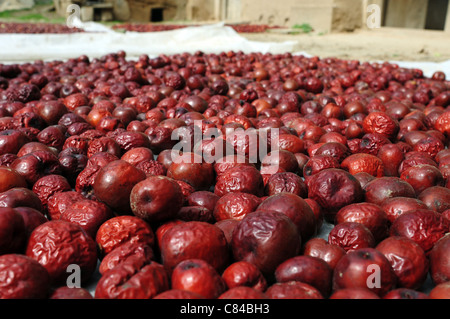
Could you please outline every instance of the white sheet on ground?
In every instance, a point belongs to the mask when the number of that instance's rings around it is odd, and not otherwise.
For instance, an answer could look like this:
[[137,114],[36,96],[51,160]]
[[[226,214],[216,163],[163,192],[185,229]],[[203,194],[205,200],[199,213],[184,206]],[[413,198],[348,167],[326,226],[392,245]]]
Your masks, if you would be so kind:
[[[218,53],[226,51],[242,51],[246,53],[254,52],[275,53],[293,52],[295,43],[291,41],[279,43],[273,42],[263,42],[251,41],[241,36],[233,29],[221,23],[196,27],[189,27],[175,30],[159,32],[89,32],[65,34],[35,34],[31,36],[27,34],[0,34],[0,41],[2,45],[0,52],[0,61],[4,62],[44,60],[60,60],[77,57],[84,54],[90,57],[98,57],[121,50],[126,51],[129,58],[136,58],[144,53],[150,56],[156,56],[160,54],[172,54],[186,52],[193,53],[199,50],[208,53]],[[86,30],[100,30],[97,23],[84,24]]]
[[[223,23],[190,27],[175,30],[159,32],[116,32],[101,24],[94,22],[84,22],[73,20],[71,24],[87,31],[82,33],[62,34],[0,34],[0,63],[10,63],[31,62],[37,60],[63,60],[84,55],[91,57],[100,57],[106,54],[123,50],[127,52],[128,58],[134,59],[144,53],[153,56],[164,54],[170,55],[176,53],[202,51],[206,53],[217,53],[231,51],[274,53],[281,53],[288,52],[310,56],[307,52],[296,52],[295,41],[275,42],[266,42],[250,41]],[[429,77],[436,71],[443,71],[450,79],[450,60],[441,63],[427,62],[389,61],[405,68],[418,68],[424,71],[425,76]]]

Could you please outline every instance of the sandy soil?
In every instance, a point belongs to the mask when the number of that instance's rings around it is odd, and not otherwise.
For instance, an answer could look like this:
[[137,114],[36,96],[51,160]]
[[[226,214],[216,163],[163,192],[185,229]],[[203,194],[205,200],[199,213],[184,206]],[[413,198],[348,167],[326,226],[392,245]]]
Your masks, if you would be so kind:
[[296,41],[296,51],[302,51],[322,57],[336,57],[346,59],[357,59],[363,61],[387,60],[406,61],[417,61],[440,62],[450,59],[450,33],[446,33],[441,31],[406,29],[394,28],[382,28],[370,30],[357,30],[353,32],[344,33],[318,34],[314,33],[293,35],[272,32],[261,34],[242,34],[249,39],[256,41]]

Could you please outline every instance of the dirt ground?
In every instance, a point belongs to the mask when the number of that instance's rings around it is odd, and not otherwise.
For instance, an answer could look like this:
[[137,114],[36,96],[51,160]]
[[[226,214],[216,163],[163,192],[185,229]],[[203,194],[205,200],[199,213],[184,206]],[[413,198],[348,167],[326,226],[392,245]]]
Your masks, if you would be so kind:
[[321,57],[336,57],[346,59],[357,59],[363,61],[374,61],[378,60],[385,61],[416,61],[439,62],[445,61],[450,59],[450,33],[446,33],[442,31],[391,28],[382,28],[370,30],[357,30],[353,32],[343,33],[318,34],[313,33],[293,35],[276,33],[272,32],[261,34],[244,34],[248,39],[256,41],[297,41],[295,51],[303,51]]

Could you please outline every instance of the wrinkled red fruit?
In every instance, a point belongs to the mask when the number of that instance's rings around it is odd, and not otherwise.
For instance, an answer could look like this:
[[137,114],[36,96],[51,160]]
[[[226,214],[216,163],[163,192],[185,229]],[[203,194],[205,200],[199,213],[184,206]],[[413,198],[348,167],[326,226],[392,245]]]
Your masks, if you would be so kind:
[[310,285],[309,284],[297,281],[289,281],[291,282],[276,283],[269,287],[265,293],[270,299],[324,299],[324,298],[317,289]]
[[162,237],[160,245],[161,247],[161,258],[165,267],[170,271],[178,264],[182,261],[188,259],[201,259],[207,262],[212,266],[219,271],[223,271],[227,265],[229,257],[228,245],[224,234],[222,230],[214,225],[205,222],[191,221],[177,224],[166,231]]
[[101,255],[103,256],[108,254],[116,248],[127,242],[138,243],[145,243],[152,247],[155,242],[155,235],[150,225],[138,217],[132,216],[116,216],[105,221],[99,228],[96,235],[96,241]]
[[104,203],[92,200],[84,199],[75,202],[68,207],[60,216],[60,220],[68,221],[81,226],[86,232],[89,235],[94,239],[95,239],[97,231],[102,224],[114,216],[112,210]]
[[12,208],[8,208],[0,207],[0,254],[17,253],[21,253],[23,246],[26,242],[27,236],[24,219],[19,213]]
[[147,243],[139,242],[135,242],[129,241],[120,245],[113,250],[104,257],[101,261],[99,268],[99,273],[103,275],[105,273],[109,270],[126,261],[131,258],[140,258],[147,262],[154,259],[154,255],[153,250]]
[[378,205],[369,203],[355,203],[342,208],[338,212],[335,217],[335,223],[338,224],[345,222],[355,222],[360,223],[367,227],[371,232],[376,242],[381,241],[389,235],[389,228],[390,224],[386,213]]
[[184,153],[180,157],[176,158],[173,162],[169,167],[167,171],[167,176],[174,179],[183,181],[191,185],[196,191],[203,190],[208,190],[213,185],[214,179],[214,174],[213,165],[204,161],[201,156],[193,153]]
[[269,211],[258,211],[246,215],[242,221],[234,229],[231,243],[233,255],[235,260],[239,261],[243,260],[254,264],[266,276],[272,276],[277,266],[282,262],[298,254],[301,243],[301,238],[295,225],[288,216],[282,213]]
[[72,300],[83,299],[81,300],[89,299],[93,299],[93,297],[90,293],[89,291],[84,288],[70,287],[66,286],[62,286],[57,288],[51,293],[49,299],[63,299]]
[[384,200],[382,204],[381,203],[381,208],[385,211],[391,224],[401,215],[407,212],[412,210],[423,209],[427,209],[427,206],[421,201],[415,198],[403,197],[395,197]]
[[337,245],[341,247],[346,251],[356,250],[364,248],[371,248],[375,247],[376,243],[375,239],[373,235],[369,229],[361,223],[355,222],[342,222],[333,227],[328,236],[328,242],[331,244]]
[[25,237],[27,241],[29,237],[33,230],[38,226],[48,221],[48,219],[39,211],[33,208],[29,207],[17,207],[13,209],[22,216],[24,222],[25,228]]
[[101,168],[94,180],[93,187],[96,198],[108,205],[113,210],[119,214],[126,214],[131,212],[130,201],[130,193],[135,185],[146,178],[145,173],[126,162],[122,160],[116,160]]
[[341,258],[334,270],[333,279],[333,290],[336,291],[347,288],[368,288],[377,295],[381,297],[394,288],[396,284],[397,279],[389,261],[382,253],[372,248],[362,248],[360,249],[351,251]]
[[136,184],[132,189],[130,193],[130,203],[132,212],[138,217],[150,222],[156,222],[170,219],[175,217],[177,213],[183,205],[184,197],[182,190],[178,183],[174,180],[168,177],[162,176],[151,176]]
[[434,186],[426,189],[421,192],[417,197],[422,202],[430,209],[435,211],[441,213],[450,208],[450,189],[445,187],[439,186]]
[[270,176],[265,187],[265,195],[270,196],[280,193],[287,192],[292,193],[306,199],[308,191],[306,185],[299,175],[291,172],[279,172],[281,173],[276,173]]
[[316,221],[315,216],[311,208],[305,200],[295,194],[289,193],[281,193],[270,196],[262,201],[257,210],[268,211],[273,211],[282,213],[289,217],[296,226],[303,242],[305,242],[315,234],[316,228]]
[[260,172],[256,168],[252,166],[240,165],[241,166],[234,167],[227,170],[219,176],[217,177],[214,191],[216,195],[221,197],[226,194],[232,192],[241,192],[248,193],[261,197],[264,193],[264,184],[262,176]]
[[171,278],[171,284],[173,289],[184,290],[196,293],[207,299],[217,299],[227,288],[225,282],[214,267],[213,267],[205,261],[200,259],[188,259],[180,262],[173,270]]
[[0,194],[0,207],[7,207],[11,208],[20,207],[30,207],[42,212],[43,212],[42,204],[38,196],[31,190],[27,188],[12,188]]
[[429,295],[430,299],[450,299],[450,282],[446,282],[436,286],[430,291]]
[[328,221],[333,221],[335,215],[339,209],[350,204],[360,202],[363,198],[363,192],[358,180],[345,170],[329,168],[321,171],[311,177],[308,181],[309,198],[314,200],[323,208],[325,213],[324,216]]
[[267,282],[265,278],[258,268],[254,264],[244,261],[238,261],[233,263],[226,268],[222,274],[222,277],[226,284],[229,289],[245,286],[246,287],[250,287],[255,290],[260,292],[264,292],[267,287]]
[[72,189],[68,181],[64,176],[60,175],[48,175],[43,177],[36,181],[32,188],[33,192],[37,194],[45,210],[47,209],[48,199],[56,193],[61,192],[71,191]]
[[50,286],[50,277],[46,269],[40,263],[33,259],[23,255],[17,254],[5,254],[0,257],[0,276],[1,280],[0,291],[0,299],[43,299],[47,298]]
[[59,219],[62,213],[69,207],[74,203],[85,199],[86,198],[79,193],[74,191],[70,191],[66,192],[59,192],[49,197],[47,205],[47,211],[49,219],[54,220]]
[[328,297],[331,291],[331,287],[333,272],[330,266],[323,260],[317,257],[305,256],[298,256],[289,259],[280,264],[275,271],[275,277],[277,282],[282,282],[297,281],[309,284],[319,290],[323,297]]
[[4,192],[12,188],[19,187],[27,187],[26,179],[14,170],[5,166],[0,166],[0,193]]
[[96,286],[95,295],[95,299],[150,299],[163,292],[169,289],[169,278],[163,266],[153,261],[147,262],[140,259],[132,259],[121,264],[105,273],[100,279]]
[[187,198],[188,204],[191,206],[197,206],[206,208],[208,211],[213,212],[215,208],[220,197],[213,193],[214,192],[206,191],[198,191],[191,193]]
[[303,248],[303,255],[308,256],[315,257],[319,258],[323,260],[328,264],[331,269],[334,269],[337,263],[346,253],[345,249],[337,245],[328,243],[325,239],[321,238],[313,238],[306,242]]
[[442,174],[438,168],[431,165],[423,164],[410,167],[401,173],[400,178],[407,182],[414,188],[416,195],[418,195],[423,191],[431,187],[436,186],[444,186],[444,179]]
[[381,299],[378,295],[367,288],[345,288],[336,291],[331,295],[329,299],[353,299],[357,300],[370,299]]
[[429,255],[430,259],[430,273],[434,283],[437,285],[450,281],[450,234],[448,234],[443,237],[437,242],[436,242]]
[[395,273],[398,279],[398,287],[414,289],[419,289],[425,281],[428,273],[429,266],[429,262],[422,248],[416,243],[410,239],[403,237],[388,237],[377,245],[376,249],[385,255],[390,262]]
[[384,200],[391,198],[398,197],[406,197],[415,198],[416,196],[414,188],[410,184],[403,180],[397,177],[382,177],[374,180],[368,183],[365,187],[365,200],[368,202],[373,203],[378,205],[382,204]]
[[81,282],[85,282],[90,279],[94,272],[97,264],[97,249],[94,240],[78,225],[64,221],[57,220],[55,221],[49,221],[37,227],[30,236],[26,250],[26,255],[31,258],[37,261],[46,268],[50,276],[52,283],[57,284],[65,283],[67,278],[71,273],[67,271],[68,266],[74,264],[80,267]]
[[164,300],[175,299],[185,300],[194,299],[205,299],[204,297],[196,293],[190,291],[175,289],[169,289],[155,296],[153,299],[166,299]]
[[437,212],[426,209],[417,210],[408,212],[398,217],[391,226],[390,235],[393,236],[402,236],[411,239],[418,244],[426,253],[433,248],[434,244],[449,231],[449,221],[444,218]]
[[252,212],[256,210],[261,203],[261,199],[255,195],[247,193],[236,192],[232,192],[224,195],[218,199],[213,212],[214,218],[218,221],[229,219],[242,220],[247,214]]
[[253,288],[244,286],[239,286],[230,289],[226,291],[217,298],[220,299],[231,299],[240,300],[253,299],[257,300],[268,299],[267,295],[264,293]]
[[416,290],[405,288],[400,288],[392,290],[385,295],[384,294],[383,299],[429,299],[429,297],[427,294],[420,292]]

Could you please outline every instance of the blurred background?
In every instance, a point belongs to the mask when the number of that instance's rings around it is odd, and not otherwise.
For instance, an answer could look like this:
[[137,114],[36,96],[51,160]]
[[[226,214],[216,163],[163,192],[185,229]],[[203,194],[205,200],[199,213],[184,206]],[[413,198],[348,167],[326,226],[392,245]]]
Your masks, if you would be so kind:
[[69,14],[66,9],[71,4],[78,4],[81,9],[81,20],[87,21],[158,22],[182,22],[200,23],[218,21],[224,21],[230,23],[266,24],[287,27],[293,27],[300,24],[308,24],[320,32],[333,32],[348,31],[365,27],[368,16],[375,12],[367,12],[368,6],[375,4],[380,8],[381,26],[390,27],[408,28],[450,31],[450,15],[449,0],[319,0],[315,1],[305,0],[284,0],[280,2],[268,0],[0,0],[1,18],[12,17],[24,18],[18,11],[25,10],[25,18],[37,18],[41,13],[42,19],[57,20],[65,17]]
[[[66,9],[74,3],[80,9],[76,13],[83,22],[91,21],[105,25],[118,32],[134,31],[141,32],[149,32],[171,30],[188,26],[209,24],[220,22],[232,27],[249,40],[266,42],[296,41],[295,51],[307,52],[312,55],[351,58],[362,60],[397,60],[442,62],[450,59],[450,9],[449,0],[286,0],[281,1],[265,0],[0,0],[0,33],[36,33],[49,32],[49,28],[42,27],[43,24],[66,25],[67,20],[74,12]],[[23,24],[34,24],[34,26],[25,28]],[[60,29],[54,32],[60,33],[67,30]],[[42,28],[36,27],[39,22]]]

